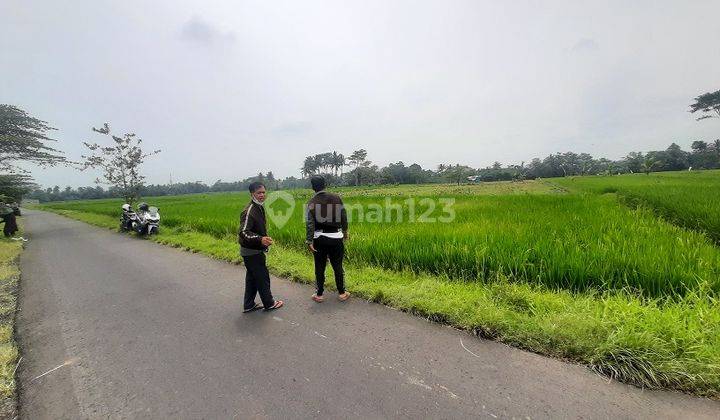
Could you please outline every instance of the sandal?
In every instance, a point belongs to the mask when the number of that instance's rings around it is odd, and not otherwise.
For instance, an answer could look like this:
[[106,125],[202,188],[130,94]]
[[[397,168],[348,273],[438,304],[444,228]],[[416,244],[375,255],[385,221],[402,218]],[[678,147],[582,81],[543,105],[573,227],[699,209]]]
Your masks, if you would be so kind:
[[276,300],[272,306],[268,308],[265,308],[265,311],[275,310],[276,309],[281,308],[284,304],[285,303],[281,300]]
[[243,310],[243,313],[247,313],[263,308],[263,306],[259,303],[255,303],[255,304],[252,308],[246,309]]
[[345,301],[349,299],[350,295],[350,293],[346,291],[342,294],[339,295],[338,298],[341,301]]
[[312,300],[318,303],[322,303],[324,301],[324,297],[321,295],[313,294],[311,298],[312,298]]

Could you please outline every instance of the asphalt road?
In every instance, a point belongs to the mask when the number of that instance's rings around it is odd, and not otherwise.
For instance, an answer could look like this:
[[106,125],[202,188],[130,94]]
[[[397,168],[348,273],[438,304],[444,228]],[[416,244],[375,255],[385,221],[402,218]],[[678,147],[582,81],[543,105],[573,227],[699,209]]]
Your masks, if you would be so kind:
[[343,304],[332,298],[320,305],[311,301],[312,288],[273,277],[273,292],[287,303],[278,311],[241,314],[244,268],[41,212],[26,211],[25,224],[29,241],[22,257],[21,305],[17,326],[23,359],[19,369],[21,417],[29,419],[128,418],[436,418],[718,418],[720,403],[675,393],[645,391],[601,378],[585,368],[514,349],[355,298]]

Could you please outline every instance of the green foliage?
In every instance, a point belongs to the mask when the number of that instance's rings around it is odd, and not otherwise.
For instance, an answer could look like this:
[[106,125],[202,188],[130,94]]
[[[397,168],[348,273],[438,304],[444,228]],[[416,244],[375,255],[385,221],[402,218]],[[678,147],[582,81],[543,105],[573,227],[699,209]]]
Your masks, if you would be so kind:
[[18,349],[13,336],[13,329],[17,304],[17,285],[20,274],[17,264],[18,257],[22,250],[22,244],[8,239],[0,239],[0,418],[12,418],[16,410],[16,391],[15,372],[18,356]]
[[11,105],[0,104],[0,171],[7,172],[27,172],[17,166],[15,162],[31,162],[43,166],[50,166],[66,161],[61,152],[49,146],[48,143],[56,140],[48,137],[47,133],[55,129],[46,122],[33,117],[28,114],[23,110]]
[[3,197],[2,201],[9,202],[15,201],[20,202],[23,196],[35,187],[37,187],[30,176],[23,174],[5,174],[0,176],[0,196]]
[[[618,205],[614,197],[576,194],[509,194],[504,185],[524,185],[530,192],[543,182],[507,183],[451,189],[447,186],[351,189],[344,195],[351,223],[352,240],[347,244],[350,261],[396,270],[408,270],[446,276],[456,280],[488,282],[502,274],[512,281],[539,284],[552,288],[580,291],[628,289],[649,297],[683,295],[701,285],[720,292],[720,251],[701,234],[657,221],[652,212],[642,209],[631,210]],[[151,201],[163,211],[163,225],[209,234],[217,238],[234,238],[238,228],[239,210],[250,200],[247,193],[208,194],[179,197],[159,197]],[[280,229],[270,225],[270,235],[287,246],[299,250],[305,249],[302,207],[311,194],[306,189],[292,192],[298,203],[289,222]],[[51,204],[53,208],[89,211],[117,217],[121,201],[97,201]],[[453,199],[456,218],[450,223],[429,223],[421,221],[421,215],[434,207],[427,215],[430,220],[443,214],[443,204],[432,200],[441,197]],[[397,223],[397,211],[382,212],[377,223],[368,210],[374,205],[385,207],[386,203],[403,212],[403,223]],[[409,198],[415,198],[415,222],[410,224]],[[501,191],[498,195],[488,194],[489,190]],[[364,209],[364,220],[360,220],[360,208]],[[550,189],[536,188],[540,192]]]
[[333,151],[306,157],[301,168],[301,172],[304,177],[308,177],[315,174],[326,174],[337,177],[341,172],[344,166],[346,166],[346,160],[344,156],[336,151]]
[[632,174],[614,177],[581,177],[551,180],[568,188],[602,194],[609,191],[617,193],[631,207],[644,206],[673,223],[686,228],[704,233],[716,244],[720,246],[720,170],[707,171],[673,172],[656,173],[646,176]]
[[[539,353],[584,363],[597,372],[622,381],[649,388],[667,388],[715,397],[720,397],[720,302],[700,290],[689,294],[680,300],[644,299],[625,292],[587,293],[574,293],[563,290],[551,290],[539,285],[513,282],[501,275],[489,282],[459,282],[446,277],[390,270],[351,261],[346,267],[346,286],[357,296],[455,326],[479,335]],[[173,229],[165,229],[152,240],[236,263],[240,261],[234,237],[219,238],[180,226]],[[272,246],[267,263],[275,274],[310,284],[314,276],[312,261],[307,252],[280,244]],[[53,210],[102,227],[116,228],[118,217],[70,210]],[[492,196],[491,187],[483,186],[477,199]],[[534,193],[541,193],[545,187],[537,185],[530,190]],[[401,193],[397,187],[391,189],[394,194]],[[423,192],[433,187],[420,186]],[[357,196],[371,192],[360,190]]]
[[[700,111],[704,114],[696,120],[701,120],[709,118],[720,118],[720,90],[711,93],[709,92],[696,97],[694,103],[690,105],[690,112],[693,113]],[[712,114],[718,114],[716,116]]]
[[[447,179],[450,183],[451,182],[458,184],[458,185],[464,182],[467,182],[469,177],[475,174],[475,170],[465,165],[456,164],[454,165],[439,165],[438,171],[440,175]],[[499,163],[496,162],[498,167],[494,167],[494,169],[499,169]]]
[[[122,137],[111,135],[109,126],[106,122],[101,129],[93,128],[93,131],[111,137],[114,144],[110,146],[102,146],[97,143],[83,143],[92,153],[82,156],[83,161],[82,169],[99,168],[103,170],[104,182],[115,188],[118,194],[128,203],[134,203],[139,197],[140,191],[143,185],[144,177],[139,171],[144,159],[160,152],[160,149],[149,153],[144,153],[141,147],[142,140],[131,133],[127,133]],[[96,183],[102,183],[101,179],[97,179]]]

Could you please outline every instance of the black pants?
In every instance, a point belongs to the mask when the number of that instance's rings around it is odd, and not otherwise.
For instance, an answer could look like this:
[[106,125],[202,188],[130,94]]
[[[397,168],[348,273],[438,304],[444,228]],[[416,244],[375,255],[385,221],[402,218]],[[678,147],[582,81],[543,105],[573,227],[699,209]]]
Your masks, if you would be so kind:
[[18,229],[16,220],[16,216],[12,213],[7,214],[2,217],[4,224],[3,232],[5,237],[10,237],[16,233]]
[[344,244],[343,239],[328,238],[321,235],[318,239],[314,239],[313,244],[316,251],[314,255],[317,295],[321,296],[324,290],[325,276],[325,271],[328,258],[329,258],[334,272],[337,290],[341,294],[345,292],[343,263],[344,251]]
[[246,269],[245,289],[244,300],[244,309],[250,309],[254,307],[255,303],[255,297],[259,292],[262,303],[265,308],[271,307],[274,303],[274,299],[271,292],[270,283],[270,276],[266,264],[266,257],[264,252],[256,255],[243,256]]

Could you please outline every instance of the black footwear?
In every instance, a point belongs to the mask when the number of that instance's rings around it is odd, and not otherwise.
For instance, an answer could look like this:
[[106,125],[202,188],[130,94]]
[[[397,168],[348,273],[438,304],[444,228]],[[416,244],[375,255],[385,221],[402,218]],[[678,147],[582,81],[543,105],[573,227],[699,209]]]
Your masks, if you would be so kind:
[[247,313],[263,308],[262,304],[256,303],[255,304],[252,308],[246,309],[243,310],[243,313]]
[[265,308],[265,311],[269,311],[281,308],[284,304],[285,303],[281,300],[276,300],[273,305],[268,308]]

